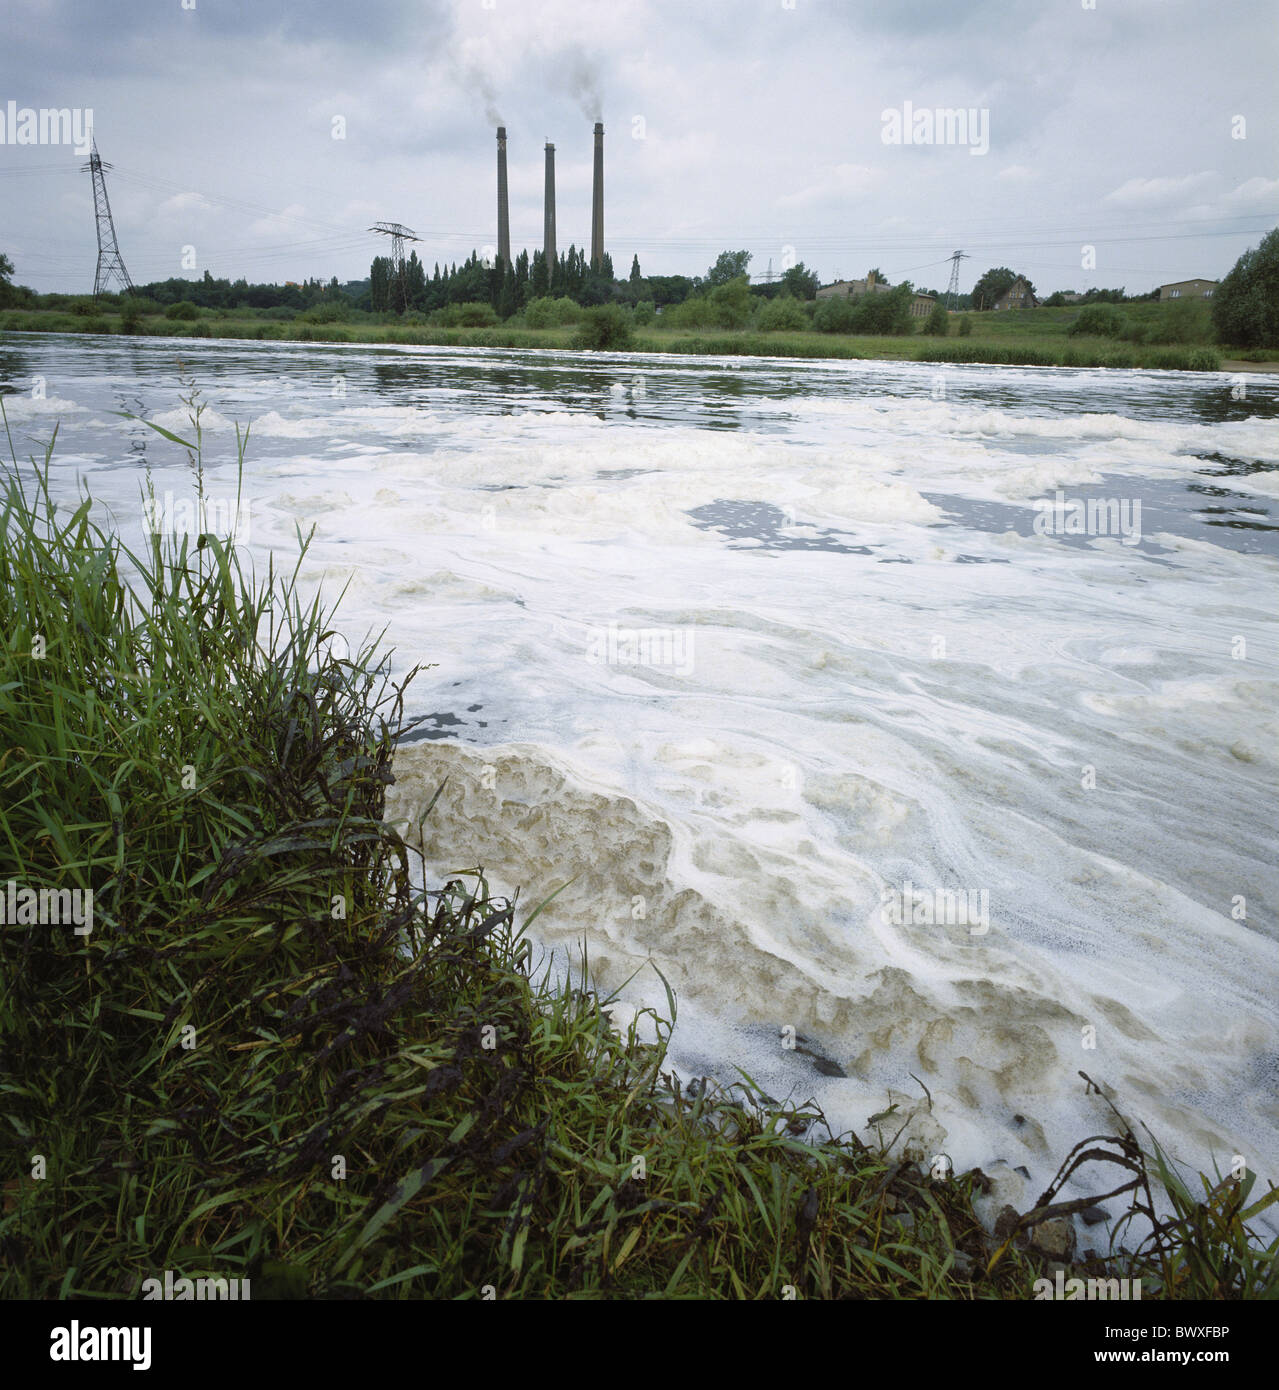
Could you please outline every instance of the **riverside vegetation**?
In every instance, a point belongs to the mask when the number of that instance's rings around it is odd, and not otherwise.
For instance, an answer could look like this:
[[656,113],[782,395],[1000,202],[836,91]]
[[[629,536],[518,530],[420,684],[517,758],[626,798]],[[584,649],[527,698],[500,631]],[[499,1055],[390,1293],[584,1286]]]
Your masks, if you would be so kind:
[[[1030,1210],[987,1237],[972,1208],[984,1174],[948,1174],[897,1145],[891,1106],[857,1136],[828,1137],[812,1104],[778,1104],[745,1077],[737,1087],[682,1084],[664,1067],[669,1020],[650,1015],[659,1043],[610,1027],[605,998],[563,982],[530,978],[524,948],[537,913],[489,896],[479,866],[427,891],[414,887],[412,846],[445,858],[428,825],[398,828],[383,817],[408,684],[387,681],[377,640],[339,661],[330,612],[300,596],[297,568],[254,576],[219,538],[152,535],[138,553],[96,523],[90,499],[55,507],[48,488],[56,431],[43,458],[8,468],[0,488],[6,546],[0,552],[1,880],[93,892],[93,932],[7,921],[0,928],[1,1297],[132,1298],[159,1273],[251,1279],[252,1298],[1028,1298],[1048,1268],[1038,1234],[1084,1204],[1059,1201],[1060,1183],[1081,1166],[1131,1204],[1113,1227],[1133,1248],[1080,1261],[1070,1274],[1142,1279],[1142,1297],[1239,1299],[1276,1296],[1275,1254],[1248,1225],[1279,1193],[1254,1198],[1251,1173],[1183,1182],[1153,1143],[1140,1143],[1111,1106],[1112,1135],[1084,1140]],[[201,490],[201,407],[192,393],[189,439],[159,430],[187,454]]]
[[659,316],[651,303],[584,308],[568,298],[535,300],[503,322],[485,302],[455,304],[429,314],[375,313],[333,303],[306,309],[203,309],[187,301],[167,306],[126,296],[103,296],[100,301],[59,297],[59,307],[0,309],[0,331],[110,334],[327,343],[374,343],[519,349],[591,348],[620,351],[811,358],[896,359],[929,362],[1215,371],[1227,364],[1279,362],[1279,349],[1214,346],[1208,316],[1190,304],[1129,303],[1091,324],[1085,316],[1095,306],[942,314],[897,325],[905,331],[866,331],[851,317],[844,323],[840,301],[756,300],[746,294],[744,281],[670,307]]

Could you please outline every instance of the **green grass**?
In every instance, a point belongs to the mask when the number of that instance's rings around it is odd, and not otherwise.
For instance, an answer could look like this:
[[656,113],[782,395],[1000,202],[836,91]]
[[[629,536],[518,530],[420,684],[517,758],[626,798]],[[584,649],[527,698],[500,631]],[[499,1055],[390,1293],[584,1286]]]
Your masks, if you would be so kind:
[[[1071,337],[1068,331],[1079,315],[1078,308],[1041,308],[1007,313],[971,313],[972,335],[960,338],[953,323],[949,338],[928,338],[919,333],[889,337],[785,331],[772,332],[684,329],[656,323],[635,330],[630,350],[731,356],[911,360],[933,362],[1214,371],[1242,359],[1244,351],[1200,343],[1137,342],[1105,337]],[[275,311],[204,311],[197,321],[184,322],[149,313],[135,323],[136,335],[338,343],[348,342],[515,349],[565,350],[574,347],[578,330],[573,324],[544,328],[529,328],[517,318],[494,327],[451,328],[379,314],[350,311],[346,320],[322,323],[304,314],[283,318]],[[47,332],[124,332],[123,320],[117,311],[90,317],[56,311],[11,309],[0,313],[0,331]],[[1119,306],[1135,327],[1153,331],[1164,305],[1141,303]],[[1250,350],[1247,361],[1279,361],[1279,351]]]
[[[135,1297],[146,1278],[250,1277],[253,1296],[632,1298],[1027,1298],[1044,1261],[1013,1239],[996,1251],[983,1238],[970,1203],[981,1173],[939,1178],[880,1141],[803,1142],[822,1117],[810,1104],[778,1105],[753,1087],[681,1089],[665,1066],[669,1018],[648,1012],[659,1044],[615,1032],[594,992],[526,975],[526,931],[537,916],[490,896],[478,865],[423,893],[412,887],[410,849],[448,861],[429,824],[399,829],[383,817],[408,682],[387,684],[376,640],[345,661],[330,655],[333,619],[319,601],[302,602],[295,568],[253,576],[218,538],[154,538],[137,554],[95,523],[91,504],[55,507],[47,487],[56,434],[45,456],[0,482],[5,542],[0,554],[0,882],[93,891],[93,932],[7,921],[0,930],[0,1152],[3,1156],[0,1297]],[[1165,1175],[1178,1218],[1152,1232],[1131,1262],[1094,1260],[1081,1273],[1141,1276],[1168,1297],[1275,1295],[1274,1251],[1259,1253],[1246,1225],[1277,1193],[1248,1206],[1251,1177],[1207,1183],[1200,1199]],[[1153,1207],[1146,1155],[1127,1132],[1109,1142],[1138,1216]],[[158,431],[187,451],[196,490],[202,486],[200,405],[192,394],[189,438]],[[1036,1222],[1059,1213],[1054,1183],[1037,1203]]]

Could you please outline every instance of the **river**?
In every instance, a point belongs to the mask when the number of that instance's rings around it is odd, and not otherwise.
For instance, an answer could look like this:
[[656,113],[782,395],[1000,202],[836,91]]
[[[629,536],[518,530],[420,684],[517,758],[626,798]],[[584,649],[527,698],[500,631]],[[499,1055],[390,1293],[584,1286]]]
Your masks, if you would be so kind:
[[1240,1154],[1265,1177],[1279,1179],[1278,753],[1279,379],[1270,376],[259,343],[10,334],[0,344],[0,384],[20,455],[42,450],[56,422],[55,492],[69,497],[86,484],[131,542],[141,537],[143,462],[177,509],[192,493],[183,451],[112,411],[135,410],[182,435],[181,372],[203,392],[207,487],[214,502],[235,497],[235,421],[251,424],[240,527],[252,557],[294,555],[296,526],[317,528],[302,580],[345,595],[338,617],[350,640],[386,626],[394,671],[435,662],[411,687],[410,709],[429,718],[397,762],[396,814],[409,815],[451,774],[427,833],[426,860],[441,872],[478,863],[529,907],[577,875],[534,924],[539,943],[573,953],[585,943],[594,977],[631,1008],[666,1004],[657,966],[680,999],[673,1057],[685,1073],[746,1071],[772,1095],[816,1098],[837,1131],[897,1103],[921,1152],[1029,1166],[1038,1192],[1073,1142],[1114,1125],[1077,1073],[1086,1071],[1178,1158],[1206,1172]]

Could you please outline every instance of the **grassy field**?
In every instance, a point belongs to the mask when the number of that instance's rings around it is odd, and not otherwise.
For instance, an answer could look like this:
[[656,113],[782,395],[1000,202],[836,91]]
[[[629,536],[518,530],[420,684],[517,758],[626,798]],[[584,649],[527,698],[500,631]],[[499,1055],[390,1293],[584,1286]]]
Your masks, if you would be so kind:
[[[978,1170],[956,1174],[896,1145],[891,1110],[867,1122],[874,1141],[817,1139],[815,1108],[775,1103],[746,1080],[730,1090],[679,1085],[633,1023],[619,1035],[596,994],[527,977],[522,944],[537,915],[489,897],[479,867],[422,893],[411,882],[410,845],[447,860],[429,825],[397,828],[383,816],[403,721],[404,688],[385,685],[376,642],[347,661],[331,655],[332,615],[298,599],[294,571],[250,578],[216,538],[156,537],[137,555],[95,525],[89,506],[54,508],[47,492],[53,445],[43,459],[6,467],[0,490],[6,544],[0,552],[0,882],[92,894],[91,931],[8,916],[0,929],[0,1151],[4,1154],[0,1297],[135,1299],[149,1278],[250,1279],[252,1298],[770,1298],[1029,1299],[1048,1270],[1047,1234],[1082,1203],[1061,1203],[1058,1181],[1084,1163],[1097,1196],[1126,1199],[1134,1253],[1076,1263],[1069,1276],[1141,1278],[1143,1298],[1257,1298],[1276,1294],[1274,1250],[1263,1253],[1247,1225],[1279,1192],[1254,1200],[1252,1174],[1181,1182],[1121,1121],[1071,1154],[1032,1208],[987,1237],[972,1208],[988,1181]],[[171,439],[200,478],[198,404],[192,396],[193,429]],[[1161,1184],[1171,1213],[1150,1225]]]
[[[1109,337],[1069,335],[1079,311],[1073,308],[1042,308],[1015,312],[954,315],[948,338],[921,336],[884,337],[814,332],[766,332],[667,328],[659,321],[635,329],[632,347],[635,351],[808,358],[879,359],[1080,367],[1146,368],[1176,370],[1264,369],[1266,363],[1279,364],[1279,350],[1237,350],[1198,342],[1133,342]],[[0,312],[0,331],[105,333],[259,340],[341,343],[348,342],[563,350],[574,346],[575,325],[532,329],[516,318],[492,327],[453,328],[352,311],[344,321],[323,322],[287,311],[201,311],[188,322],[151,312],[129,325],[113,307],[100,312],[83,303],[79,312],[10,309]],[[1143,303],[1121,306],[1130,323],[1156,325],[1163,305]],[[958,337],[958,320],[965,316],[971,324],[971,334]]]

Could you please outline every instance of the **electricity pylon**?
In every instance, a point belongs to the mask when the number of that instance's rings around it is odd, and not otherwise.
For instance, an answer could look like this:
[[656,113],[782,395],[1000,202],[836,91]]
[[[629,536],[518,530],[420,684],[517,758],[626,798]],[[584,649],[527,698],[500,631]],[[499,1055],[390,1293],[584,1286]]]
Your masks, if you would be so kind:
[[106,290],[114,278],[120,282],[122,292],[133,292],[134,288],[118,247],[106,186],[104,171],[113,167],[101,160],[94,139],[89,160],[80,170],[91,173],[94,197],[98,253],[94,287],[94,299]]
[[379,222],[368,230],[389,236],[391,240],[391,257],[393,278],[398,289],[402,312],[407,311],[408,307],[405,273],[404,242],[420,240],[412,230],[398,223]]
[[953,310],[955,301],[958,294],[958,284],[961,259],[968,258],[968,253],[957,251],[951,256],[952,268],[947,295],[947,310]]

